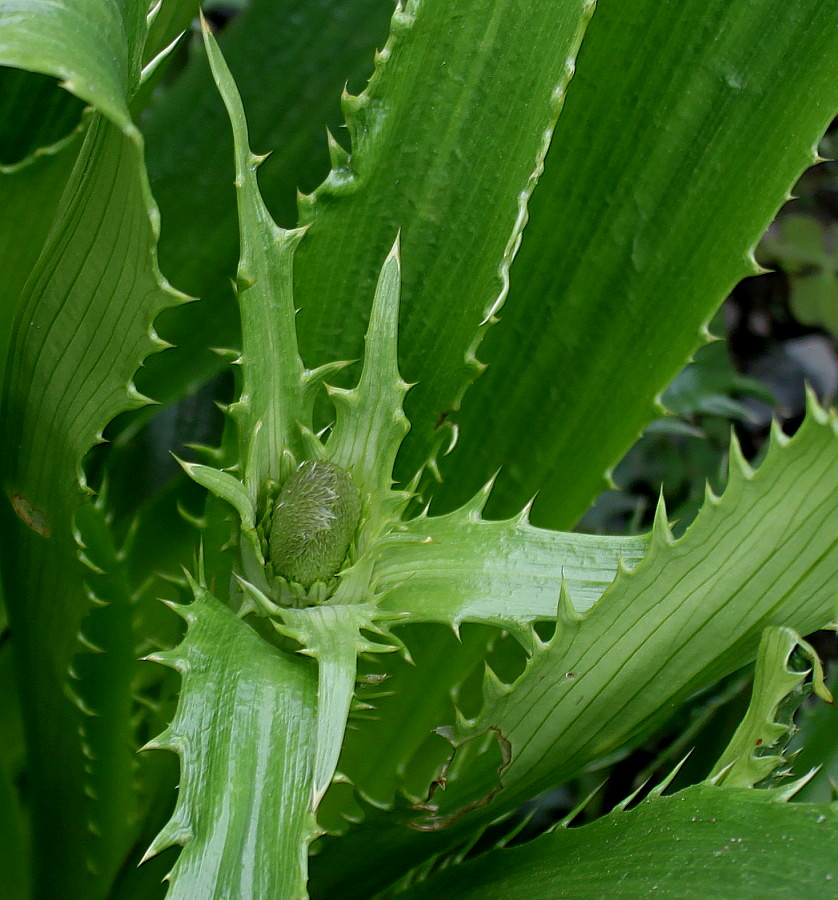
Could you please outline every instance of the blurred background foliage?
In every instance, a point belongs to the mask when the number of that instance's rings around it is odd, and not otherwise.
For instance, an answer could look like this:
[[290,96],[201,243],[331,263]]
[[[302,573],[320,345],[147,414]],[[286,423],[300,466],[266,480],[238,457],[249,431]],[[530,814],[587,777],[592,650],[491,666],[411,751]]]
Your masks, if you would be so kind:
[[658,495],[662,492],[677,534],[693,520],[702,502],[706,481],[717,492],[725,481],[730,433],[734,430],[749,461],[759,462],[774,416],[787,434],[793,434],[803,419],[807,383],[824,403],[834,402],[838,389],[838,186],[838,123],[834,123],[819,149],[826,161],[805,174],[796,188],[795,199],[785,206],[761,243],[756,257],[768,272],[740,282],[715,318],[709,330],[721,340],[703,347],[661,398],[668,414],[651,423],[612,474],[617,489],[603,493],[579,525],[581,530],[602,533],[637,533],[650,528]]

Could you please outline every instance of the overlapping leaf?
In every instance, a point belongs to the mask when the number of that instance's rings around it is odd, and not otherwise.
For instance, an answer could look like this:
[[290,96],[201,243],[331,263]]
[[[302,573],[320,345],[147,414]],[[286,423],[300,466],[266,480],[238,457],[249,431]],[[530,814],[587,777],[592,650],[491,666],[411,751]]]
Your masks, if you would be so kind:
[[[422,835],[394,823],[411,817],[404,808],[391,815],[370,815],[338,841],[328,843],[313,863],[314,896],[326,896],[337,887],[336,871],[353,881],[360,876],[355,867],[364,846],[378,846],[382,861],[363,890],[380,890],[410,868],[469,839],[475,828],[510,810],[539,791],[569,778],[595,759],[613,751],[672,712],[687,697],[753,660],[763,627],[788,623],[805,633],[828,623],[834,615],[835,481],[835,418],[811,402],[808,420],[792,440],[777,434],[765,463],[753,472],[734,451],[730,483],[720,499],[709,495],[705,508],[682,539],[674,540],[660,516],[646,557],[631,571],[622,570],[594,607],[580,617],[566,594],[554,638],[537,647],[523,674],[509,685],[488,673],[483,709],[474,719],[462,719],[448,733],[459,747],[442,779],[447,789],[433,791],[429,810],[417,824],[439,831]],[[361,736],[352,736],[353,760],[364,755]],[[356,767],[362,794],[368,773]],[[404,765],[417,744],[401,749]],[[373,786],[370,799],[389,797]]]
[[814,148],[838,109],[838,7],[813,0],[792,4],[779,0],[732,4],[724,0],[600,0],[587,31],[539,185],[532,198],[525,240],[511,273],[510,294],[499,326],[490,330],[480,355],[489,365],[457,419],[462,442],[446,461],[446,506],[451,509],[468,499],[499,467],[503,467],[488,512],[491,517],[511,516],[538,491],[532,521],[545,526],[570,529],[605,485],[605,476],[660,410],[654,403],[703,339],[700,332],[737,281],[758,271],[750,254],[798,178],[816,159]]
[[800,787],[800,781],[762,790],[748,790],[758,782],[763,788],[767,774],[788,777],[781,746],[794,730],[792,717],[813,690],[826,698],[818,658],[800,636],[786,628],[768,628],[761,641],[752,701],[739,729],[707,782],[671,796],[662,796],[675,772],[635,807],[627,811],[634,797],[628,798],[611,813],[589,825],[568,829],[565,819],[553,831],[518,849],[496,849],[464,864],[454,864],[401,895],[409,897],[454,896],[507,896],[509,891],[523,890],[530,896],[588,897],[608,893],[618,884],[621,897],[644,897],[654,892],[690,897],[755,895],[783,898],[791,893],[816,895],[828,891],[836,876],[828,848],[838,826],[838,804],[785,804]]
[[[85,501],[82,461],[115,414],[143,402],[132,388],[132,377],[145,357],[162,347],[151,326],[158,311],[179,301],[165,285],[155,265],[157,215],[148,190],[139,137],[126,106],[139,78],[139,60],[145,32],[145,6],[139,3],[31,3],[0,4],[0,61],[63,79],[69,89],[102,110],[91,117],[65,192],[60,192],[68,155],[29,165],[39,191],[56,190],[36,217],[23,217],[34,245],[21,254],[19,267],[9,275],[15,289],[2,409],[3,479],[3,574],[10,621],[14,631],[32,771],[39,775],[31,781],[35,890],[39,895],[92,898],[103,894],[124,850],[103,840],[94,854],[89,847],[98,840],[87,828],[89,798],[85,798],[85,761],[78,731],[84,716],[67,698],[68,669],[79,647],[79,627],[92,602],[85,592],[73,531],[75,513]],[[125,730],[116,728],[97,744],[97,754],[113,752],[115,758],[96,761],[104,772],[122,751]],[[101,850],[107,859],[94,873],[86,866]],[[114,778],[113,789],[130,793],[130,780]],[[112,796],[108,800],[122,809],[124,797]]]
[[[526,201],[534,186],[591,9],[589,0],[567,0],[538,8],[518,0],[471,0],[467,5],[425,0],[407,4],[394,15],[389,42],[378,58],[376,75],[361,96],[344,98],[344,109],[352,145],[350,157],[337,139],[329,142],[333,172],[309,199],[302,201],[300,223],[312,225],[306,242],[297,255],[295,287],[303,359],[310,365],[357,356],[379,268],[401,226],[405,261],[402,327],[402,358],[405,375],[418,383],[409,416],[420,435],[408,480],[424,462],[436,440],[435,424],[480,369],[471,351],[485,317],[506,293],[508,269],[526,219]],[[184,282],[171,266],[165,269],[178,284],[197,292],[209,272],[197,272],[194,258],[183,261]],[[277,174],[266,177],[263,185],[269,201],[279,206],[289,191]],[[290,133],[276,155],[285,159],[300,146]],[[376,20],[368,5],[359,3],[352,12]],[[270,99],[261,97],[255,111],[264,116]],[[354,39],[340,50],[354,55],[360,51]],[[211,255],[225,254],[231,268],[229,242]],[[221,242],[221,225],[209,239],[216,248]],[[331,72],[332,53],[322,69]],[[170,382],[183,384],[180,372]],[[226,219],[227,241],[232,227]]]
[[[232,346],[238,339],[238,322],[228,283],[236,271],[238,255],[236,206],[233,191],[232,143],[228,137],[227,115],[215,91],[202,48],[196,43],[183,76],[171,85],[162,86],[150,104],[142,125],[149,147],[149,173],[162,215],[161,265],[172,283],[202,299],[203,310],[185,308],[162,318],[161,331],[178,349],[149,363],[139,381],[142,391],[162,400],[176,398],[220,368],[221,360],[206,347]],[[383,45],[393,7],[378,0],[319,0],[301,5],[291,0],[254,0],[218,37],[245,101],[253,147],[260,152],[273,151],[260,170],[260,185],[276,220],[290,227],[296,220],[296,188],[312,189],[328,172],[329,160],[323,126],[337,130],[341,121],[338,97],[347,80],[353,84],[369,76],[375,47]]]
[[377,58],[376,71],[363,94],[343,98],[351,146],[349,154],[337,141],[332,142],[332,173],[312,195],[301,200],[301,222],[311,227],[298,257],[295,281],[303,356],[322,363],[324,354],[354,357],[366,315],[364,298],[370,295],[382,256],[401,228],[403,265],[402,372],[416,386],[408,397],[406,410],[412,426],[403,476],[407,481],[425,461],[438,440],[437,427],[446,413],[457,407],[466,385],[482,370],[473,349],[508,291],[508,275],[527,217],[527,203],[541,170],[542,162],[574,68],[575,56],[593,8],[587,0],[534,5],[516,0],[473,0],[466,5],[424,0],[397,8],[387,45]]
[[582,898],[612,895],[616,888],[621,898],[643,898],[656,895],[688,898],[757,896],[781,899],[790,896],[826,896],[832,891],[836,876],[833,848],[838,819],[838,804],[804,805],[781,803],[769,792],[696,786],[669,797],[651,797],[629,811],[618,810],[592,824],[578,828],[562,828],[520,848],[497,851],[444,872],[400,896],[414,900],[443,896],[463,898],[505,898],[513,894],[537,898],[555,897]]
[[177,714],[167,730],[147,746],[177,752],[182,764],[176,811],[150,847],[148,857],[176,843],[184,846],[170,876],[169,900],[176,898],[305,897],[308,843],[316,835],[316,824],[310,811],[315,757],[310,751],[316,732],[316,671],[313,665],[274,648],[200,587],[196,587],[195,602],[175,609],[189,623],[185,639],[174,651],[155,653],[149,658],[175,668],[184,679]]
[[128,110],[127,102],[139,79],[139,62],[145,34],[146,4],[137,0],[118,3],[114,0],[93,0],[83,3],[60,0],[4,0],[0,5],[0,64],[36,72],[60,79],[66,89],[99,110],[126,133],[136,132]]
[[804,700],[814,693],[823,700],[832,703],[832,697],[825,685],[821,662],[812,647],[789,628],[770,628],[763,633],[758,656],[752,697],[748,712],[709,776],[709,782],[730,787],[762,787],[788,778],[788,745],[796,730],[793,718]]
[[834,461],[838,422],[810,397],[808,419],[790,441],[775,430],[771,452],[758,470],[752,471],[733,444],[730,481],[721,499],[709,494],[704,509],[682,539],[674,540],[659,515],[648,554],[634,570],[621,572],[594,608],[580,618],[568,602],[562,608],[555,638],[535,652],[523,675],[511,686],[487,677],[485,707],[474,721],[460,723],[454,732],[456,743],[477,752],[470,765],[459,768],[462,790],[450,779],[441,805],[450,812],[487,798],[497,786],[496,765],[480,764],[479,735],[492,731],[509,746],[511,761],[503,774],[503,805],[514,804],[550,785],[565,780],[593,759],[615,749],[695,692],[751,661],[764,626],[786,624],[805,634],[827,625],[834,615],[834,551],[838,525],[837,485]]

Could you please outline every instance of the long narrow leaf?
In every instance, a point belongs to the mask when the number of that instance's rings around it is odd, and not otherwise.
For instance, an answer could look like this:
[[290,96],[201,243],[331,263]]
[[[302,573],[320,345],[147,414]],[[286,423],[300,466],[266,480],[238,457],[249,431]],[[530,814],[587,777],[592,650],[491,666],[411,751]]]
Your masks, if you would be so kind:
[[423,516],[405,523],[387,540],[385,552],[375,571],[376,587],[384,596],[384,608],[409,611],[412,620],[442,621],[457,626],[463,621],[488,622],[507,629],[556,616],[563,588],[568,592],[575,609],[581,614],[590,608],[612,582],[620,566],[631,569],[648,550],[648,538],[566,534],[534,528],[524,515],[508,521],[493,522],[482,519],[480,514],[490,493],[488,485],[470,504],[442,517]]
[[652,400],[661,394],[703,340],[702,330],[736,281],[759,270],[750,254],[802,172],[816,161],[815,147],[838,108],[838,6],[817,0],[734,3],[722,0],[600,0],[587,33],[539,185],[530,204],[530,219],[520,254],[512,270],[510,294],[499,325],[491,330],[479,356],[490,365],[457,418],[462,442],[444,464],[449,508],[466,501],[499,467],[503,467],[488,512],[492,518],[511,516],[537,492],[532,521],[550,527],[571,528],[606,483],[605,476],[660,410]]
[[838,804],[804,805],[780,803],[768,791],[728,790],[699,786],[669,797],[651,797],[629,812],[617,811],[592,824],[578,828],[562,828],[523,847],[494,852],[442,873],[403,895],[412,900],[441,897],[505,899],[513,895],[539,900],[612,896],[641,899],[654,896],[701,899],[709,897],[764,897],[782,899],[791,896],[829,896],[836,880],[834,836],[838,827]]
[[[176,398],[220,368],[223,362],[206,347],[230,346],[238,340],[238,321],[229,286],[238,261],[236,204],[233,189],[232,145],[228,135],[227,114],[215,91],[203,49],[194,46],[185,73],[171,85],[160,86],[141,124],[148,144],[150,178],[162,215],[161,267],[174,285],[202,299],[204,308],[184,308],[166,316],[160,328],[177,349],[150,362],[138,384],[145,393],[160,399]],[[347,80],[353,84],[368,78],[375,48],[384,44],[392,5],[380,0],[320,0],[301,5],[294,0],[253,0],[218,38],[244,101],[253,149],[260,153],[273,151],[258,173],[261,190],[276,221],[288,227],[296,223],[296,190],[313,188],[330,169],[324,126],[337,130],[341,122],[339,96]]]
[[417,384],[408,397],[406,411],[413,427],[406,441],[406,480],[425,462],[439,440],[438,425],[459,402],[465,388],[482,370],[473,350],[507,294],[509,269],[527,219],[527,202],[534,187],[574,68],[574,59],[592,11],[590,0],[535,4],[521,0],[472,0],[455,4],[440,0],[414,0],[396,8],[387,45],[376,58],[376,72],[362,95],[343,97],[351,148],[332,142],[332,173],[314,193],[301,201],[301,222],[311,227],[297,259],[295,286],[302,353],[311,364],[356,355],[380,261],[401,228],[403,268],[400,365],[405,378]]
[[[83,716],[67,697],[68,668],[79,646],[79,626],[91,603],[86,596],[73,531],[74,513],[86,501],[82,462],[113,415],[144,402],[133,388],[132,378],[145,357],[165,346],[153,332],[152,323],[159,310],[179,302],[157,272],[154,255],[157,219],[143,168],[141,142],[126,109],[138,75],[146,12],[142,3],[33,3],[0,3],[0,61],[63,78],[69,89],[104,112],[90,118],[75,168],[58,205],[49,204],[56,217],[39,257],[14,308],[2,405],[3,479],[3,577],[16,648],[34,778],[31,791],[36,853],[36,890],[45,896],[94,897],[106,888],[107,874],[88,871],[86,846],[97,839],[88,829],[83,755],[78,733]],[[46,218],[32,223],[33,233],[43,240]]]

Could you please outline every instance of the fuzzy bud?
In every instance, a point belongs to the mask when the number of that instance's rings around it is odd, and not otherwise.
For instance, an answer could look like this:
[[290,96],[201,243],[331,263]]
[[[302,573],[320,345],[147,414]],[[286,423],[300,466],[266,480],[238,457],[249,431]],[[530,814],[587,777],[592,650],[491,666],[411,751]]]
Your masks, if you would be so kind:
[[270,532],[270,556],[278,574],[290,581],[299,583],[307,590],[316,582],[325,582],[338,572],[358,527],[361,509],[360,493],[348,473],[334,463],[305,460],[286,481],[275,503]]

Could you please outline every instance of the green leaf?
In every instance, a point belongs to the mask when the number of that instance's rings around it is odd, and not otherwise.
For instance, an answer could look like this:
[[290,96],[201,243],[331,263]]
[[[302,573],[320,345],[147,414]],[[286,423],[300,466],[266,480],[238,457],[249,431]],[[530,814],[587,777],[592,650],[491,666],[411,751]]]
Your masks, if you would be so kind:
[[833,699],[824,684],[821,664],[815,651],[793,631],[786,628],[769,628],[763,634],[757,660],[752,699],[745,717],[708,778],[710,782],[728,787],[745,787],[762,786],[770,780],[777,784],[778,777],[788,775],[787,771],[776,772],[787,761],[786,746],[796,730],[792,718],[805,699],[813,692],[829,703]]
[[138,667],[135,652],[133,594],[129,583],[124,553],[116,549],[108,526],[104,495],[100,495],[94,503],[84,504],[78,510],[74,521],[81,557],[88,570],[85,587],[92,606],[79,627],[77,652],[71,663],[71,680],[66,688],[84,715],[78,725],[78,736],[86,759],[84,789],[87,799],[86,826],[94,836],[86,855],[86,864],[106,886],[110,886],[138,837],[141,823],[138,799],[133,788],[137,768],[135,722],[141,716],[133,698]]
[[307,846],[318,831],[310,810],[314,769],[316,683],[314,665],[275,649],[204,590],[196,586],[193,604],[173,607],[189,624],[185,639],[176,649],[153,654],[148,658],[178,670],[183,680],[177,714],[165,732],[147,745],[149,749],[171,749],[181,757],[181,775],[175,811],[146,854],[146,858],[176,843],[184,846],[169,877],[168,900],[206,898],[306,897]]
[[208,466],[177,460],[190,478],[233,506],[239,514],[243,524],[251,529],[255,527],[256,511],[253,499],[241,481],[226,472]]
[[138,81],[140,56],[145,34],[146,5],[138,0],[88,0],[82,3],[69,0],[1,0],[0,5],[0,65],[25,69],[58,78],[66,90],[95,107],[128,135],[137,134],[126,105]]
[[165,51],[178,36],[188,29],[190,24],[198,14],[200,4],[195,0],[161,0],[156,9],[151,11],[149,17],[149,27],[143,59],[145,68],[157,55]]
[[[481,368],[470,351],[488,311],[506,291],[507,271],[526,218],[525,205],[536,179],[591,3],[586,0],[565,0],[557,7],[535,10],[522,0],[473,0],[455,9],[439,0],[430,0],[397,10],[387,48],[379,57],[379,73],[361,98],[347,98],[344,105],[353,146],[351,162],[335,140],[330,141],[333,171],[312,202],[305,201],[300,221],[312,222],[317,241],[305,248],[295,274],[303,356],[310,364],[357,355],[379,266],[402,223],[416,235],[404,231],[406,271],[403,359],[420,384],[417,397],[425,396],[423,411],[409,417],[421,425],[421,441],[409,467],[408,478],[424,463],[437,439],[434,424]],[[198,293],[197,277],[215,294],[224,279],[195,271],[195,257],[184,264],[185,281],[167,263],[164,268],[177,283]],[[327,73],[344,52],[356,69],[360,28],[348,43],[344,35],[335,35],[323,68]],[[503,134],[503,146],[491,156],[493,165],[475,166]],[[475,240],[474,222],[492,223]],[[475,183],[467,191],[462,187],[465,168]],[[362,1],[360,22],[374,17]],[[443,397],[429,396],[444,379]],[[453,307],[444,298],[456,295],[459,301]],[[213,256],[231,255],[227,245]],[[182,371],[170,380],[183,385]],[[432,173],[423,163],[435,159]],[[301,38],[288,37],[289,48]],[[299,139],[287,137],[293,149]],[[298,171],[309,171],[302,159]],[[215,245],[220,228],[210,238]],[[451,118],[452,107],[462,114]],[[333,26],[335,12],[326,19]]]
[[385,658],[375,657],[359,661],[360,676],[357,694],[361,709],[350,720],[338,768],[366,802],[383,809],[393,809],[399,790],[416,803],[426,798],[427,786],[447,756],[450,746],[433,730],[440,722],[450,720],[455,714],[455,695],[461,703],[465,699],[463,684],[470,676],[479,687],[485,656],[498,636],[497,630],[487,626],[466,626],[458,633],[438,625],[413,625],[398,631],[407,648],[408,656],[393,654]]
[[376,57],[376,71],[363,93],[342,99],[352,152],[331,141],[332,171],[324,183],[301,202],[300,222],[310,227],[296,259],[295,289],[302,356],[312,364],[356,356],[379,265],[400,229],[402,265],[401,372],[416,384],[406,402],[412,430],[406,441],[400,477],[408,481],[427,460],[440,440],[440,416],[458,406],[464,389],[482,369],[473,351],[508,290],[509,269],[527,218],[527,202],[537,180],[592,6],[588,0],[535,4],[521,0],[470,0],[454,4],[441,0],[413,1],[396,8],[387,45]]
[[436,897],[479,898],[584,898],[614,896],[615,890],[620,898],[677,897],[701,899],[708,897],[812,897],[829,895],[838,877],[833,849],[838,820],[838,804],[801,805],[780,803],[770,791],[716,788],[700,785],[670,796],[651,796],[629,811],[617,810],[591,824],[577,828],[561,828],[521,847],[491,852],[445,870],[403,894],[413,900]]
[[[329,387],[329,395],[336,406],[336,421],[327,445],[327,455],[330,460],[351,473],[360,490],[369,497],[370,515],[380,515],[391,492],[393,467],[398,450],[410,427],[402,408],[402,400],[409,387],[401,378],[398,369],[397,346],[401,268],[398,240],[383,264],[377,285],[365,341],[363,368],[358,385],[352,391]],[[370,526],[374,532],[381,523],[373,522]]]
[[[238,262],[236,203],[233,191],[232,152],[226,112],[215,90],[203,48],[195,41],[185,71],[172,85],[160,85],[141,124],[149,147],[149,173],[162,218],[161,267],[176,286],[202,299],[202,306],[175,311],[161,319],[160,330],[178,348],[150,362],[138,383],[142,391],[162,400],[179,397],[222,367],[221,359],[206,348],[238,345],[238,321],[229,286]],[[379,0],[312,0],[302,5],[294,0],[253,0],[223,31],[218,39],[245,103],[252,144],[258,151],[274,150],[259,171],[259,182],[276,221],[286,225],[295,224],[297,187],[311,190],[330,169],[324,124],[336,131],[341,123],[339,96],[348,79],[352,85],[368,77],[375,48],[384,44],[392,6]],[[379,266],[387,252],[383,246],[375,265]]]
[[0,221],[0,269],[4,274],[0,307],[0,390],[6,375],[6,357],[18,298],[47,238],[65,186],[71,174],[81,144],[80,135],[75,135],[14,166],[0,166],[0,207],[5,212]]
[[811,396],[808,417],[791,440],[775,430],[769,454],[759,470],[751,471],[734,442],[731,449],[730,480],[721,499],[709,494],[703,510],[681,539],[673,539],[660,509],[648,554],[631,572],[622,571],[596,605],[580,618],[568,602],[562,606],[554,639],[536,649],[523,674],[510,686],[487,677],[485,707],[473,721],[461,721],[452,733],[462,758],[440,801],[441,823],[470,805],[483,803],[498,787],[497,762],[482,759],[480,736],[492,732],[509,750],[512,760],[502,773],[501,811],[578,772],[589,762],[612,751],[669,713],[683,700],[753,660],[762,630],[769,625],[788,625],[805,634],[826,625],[834,615],[834,570],[829,556],[838,534],[835,452],[838,417],[821,409]]
[[145,178],[141,145],[98,116],[93,116],[48,238],[14,312],[3,401],[0,439],[9,450],[0,461],[3,488],[8,501],[2,504],[2,562],[9,619],[14,631],[32,769],[40,775],[31,785],[38,888],[45,896],[96,898],[103,885],[85,869],[86,845],[95,838],[78,824],[85,821],[88,801],[84,794],[84,759],[77,735],[82,713],[66,698],[66,680],[81,622],[92,602],[85,594],[73,531],[74,516],[87,495],[81,462],[117,413],[145,402],[132,388],[132,377],[145,357],[165,346],[153,333],[152,322],[160,310],[179,301],[161,279],[154,263],[156,215]]
[[405,523],[383,541],[381,557],[374,571],[376,590],[383,595],[382,608],[409,611],[411,621],[438,621],[458,627],[463,621],[484,622],[511,629],[524,638],[530,633],[526,626],[538,619],[553,619],[557,614],[562,589],[566,590],[576,611],[582,613],[590,609],[614,579],[619,567],[631,568],[642,559],[648,548],[648,537],[614,537],[562,533],[534,528],[527,520],[528,509],[514,519],[498,522],[483,520],[481,513],[491,492],[491,483],[467,505],[448,515],[431,518],[426,514]]
[[298,461],[303,455],[301,427],[310,426],[311,403],[305,404],[304,382],[306,374],[297,346],[292,276],[292,259],[304,231],[286,231],[275,224],[262,199],[256,177],[256,170],[262,160],[250,152],[244,110],[236,85],[206,22],[202,20],[205,46],[216,83],[229,113],[234,139],[241,248],[237,279],[237,291],[242,327],[242,393],[232,410],[240,428],[240,459],[244,461],[244,480],[255,500],[264,500],[260,493],[268,479],[280,483],[292,469],[286,455],[289,451]]
[[[299,642],[302,654],[315,658],[318,665],[317,723],[312,801],[312,810],[316,810],[333,777],[340,752],[355,685],[357,655],[363,652],[390,652],[399,649],[399,642],[388,642],[389,636],[375,621],[383,616],[374,608],[359,604],[350,606],[334,605],[312,606],[305,609],[282,609],[283,625],[275,624],[279,631]],[[375,641],[364,636],[364,632],[378,633],[384,640]]]
[[511,287],[500,325],[490,331],[479,355],[489,366],[457,418],[461,443],[443,465],[448,509],[463,503],[502,465],[488,514],[498,518],[511,515],[538,491],[532,521],[550,527],[571,528],[605,484],[604,476],[661,410],[653,403],[705,338],[701,330],[738,280],[758,271],[750,254],[802,172],[816,161],[815,146],[838,108],[838,6],[811,0],[790,4],[783,0],[731,3],[726,0],[628,0],[599,3],[586,34],[542,176],[531,202],[525,240],[511,272]]

